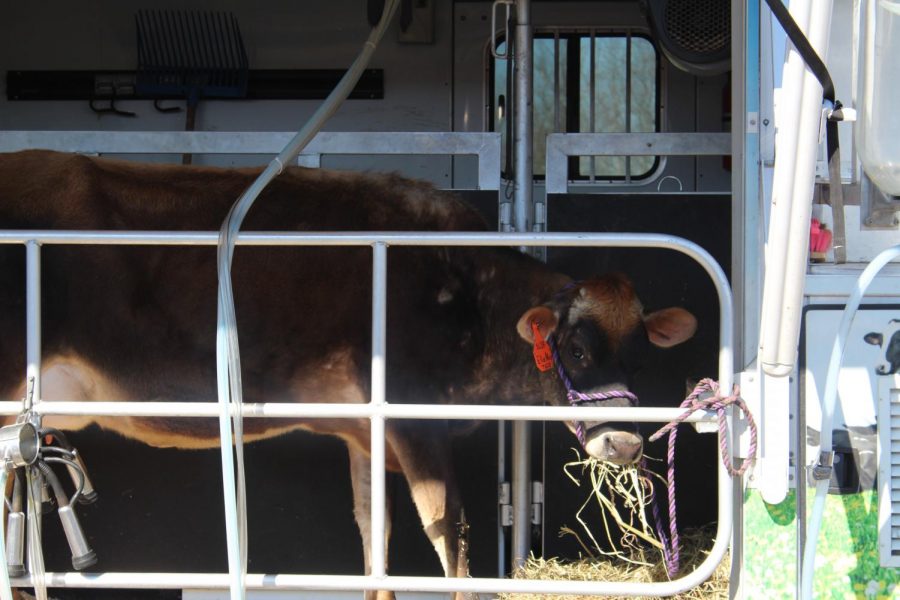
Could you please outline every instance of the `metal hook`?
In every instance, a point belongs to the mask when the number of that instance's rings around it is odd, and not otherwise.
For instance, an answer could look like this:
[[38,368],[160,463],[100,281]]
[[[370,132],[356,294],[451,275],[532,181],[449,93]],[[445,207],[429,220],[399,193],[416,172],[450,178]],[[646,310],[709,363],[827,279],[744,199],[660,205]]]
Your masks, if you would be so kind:
[[96,99],[92,99],[89,101],[89,105],[92,111],[98,115],[107,114],[113,114],[126,117],[137,117],[136,113],[118,109],[115,105],[115,98],[110,98],[108,107],[98,107],[95,105]]
[[657,192],[661,191],[662,184],[667,180],[671,179],[677,182],[679,187],[678,191],[681,192],[683,191],[683,185],[680,179],[673,175],[668,175],[660,178],[657,188]]

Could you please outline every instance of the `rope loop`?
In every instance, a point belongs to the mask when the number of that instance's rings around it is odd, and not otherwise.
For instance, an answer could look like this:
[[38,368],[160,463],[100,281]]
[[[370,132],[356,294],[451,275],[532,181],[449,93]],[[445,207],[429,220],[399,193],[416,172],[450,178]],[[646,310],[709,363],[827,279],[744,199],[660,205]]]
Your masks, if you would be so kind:
[[[732,477],[741,476],[748,470],[756,455],[758,435],[756,423],[746,404],[740,396],[739,387],[735,384],[732,395],[722,396],[719,385],[714,379],[707,378],[700,381],[680,407],[688,409],[671,422],[662,427],[649,438],[651,442],[656,440],[666,433],[670,434],[670,452],[674,452],[675,431],[678,425],[685,421],[690,415],[699,410],[713,410],[717,412],[721,454],[725,468]],[[727,427],[726,408],[732,405],[737,406],[747,421],[750,432],[750,441],[748,449],[748,457],[742,460],[739,468],[734,468],[731,462],[730,457]],[[674,461],[674,454],[670,460]]]

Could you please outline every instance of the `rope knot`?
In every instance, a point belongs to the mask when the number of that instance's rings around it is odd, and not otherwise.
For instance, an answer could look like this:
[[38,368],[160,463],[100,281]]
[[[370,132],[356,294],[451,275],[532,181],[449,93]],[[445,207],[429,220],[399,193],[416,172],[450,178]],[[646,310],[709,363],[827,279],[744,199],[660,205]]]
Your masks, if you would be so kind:
[[[689,396],[682,402],[681,407],[687,409],[674,420],[661,428],[648,438],[652,443],[668,432],[667,476],[669,519],[669,537],[663,540],[665,561],[669,575],[673,576],[679,572],[679,540],[677,531],[674,468],[675,456],[674,449],[678,426],[697,410],[713,410],[717,412],[720,447],[723,463],[728,473],[733,477],[741,477],[755,460],[757,445],[757,428],[754,420],[740,394],[739,386],[735,385],[731,395],[722,396],[718,382],[708,378],[700,381]],[[741,465],[735,469],[730,458],[726,409],[732,405],[736,406],[743,412],[748,424],[751,438],[748,450],[748,458],[742,460]]]

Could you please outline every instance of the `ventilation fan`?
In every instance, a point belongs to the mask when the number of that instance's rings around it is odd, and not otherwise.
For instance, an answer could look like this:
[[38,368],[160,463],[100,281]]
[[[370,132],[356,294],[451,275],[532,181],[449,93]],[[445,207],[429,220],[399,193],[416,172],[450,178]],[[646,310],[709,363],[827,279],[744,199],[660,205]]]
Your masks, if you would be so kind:
[[730,0],[641,0],[642,7],[649,20],[655,39],[670,62],[678,68],[696,75],[714,75],[730,70],[731,30]]

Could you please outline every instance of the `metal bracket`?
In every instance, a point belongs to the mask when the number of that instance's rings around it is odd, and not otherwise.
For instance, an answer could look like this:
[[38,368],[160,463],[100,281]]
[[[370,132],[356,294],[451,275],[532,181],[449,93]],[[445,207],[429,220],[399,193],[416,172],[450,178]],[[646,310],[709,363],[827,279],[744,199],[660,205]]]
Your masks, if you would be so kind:
[[861,221],[864,228],[896,228],[900,222],[896,214],[900,209],[900,197],[890,195],[881,191],[863,172],[861,176],[861,185],[860,195],[861,201]]
[[830,480],[833,471],[834,451],[827,452],[823,451],[819,454],[819,459],[816,464],[808,466],[808,480],[811,486],[815,486],[817,482],[825,480]]
[[[510,58],[510,42],[508,32],[508,25],[510,17],[510,8],[515,0],[495,0],[492,7],[491,26],[491,52],[494,58],[498,60],[505,60]],[[497,48],[498,32],[496,25],[497,8],[501,5],[505,6],[505,17],[503,29],[503,39],[506,44],[506,50],[502,53],[498,52]]]

